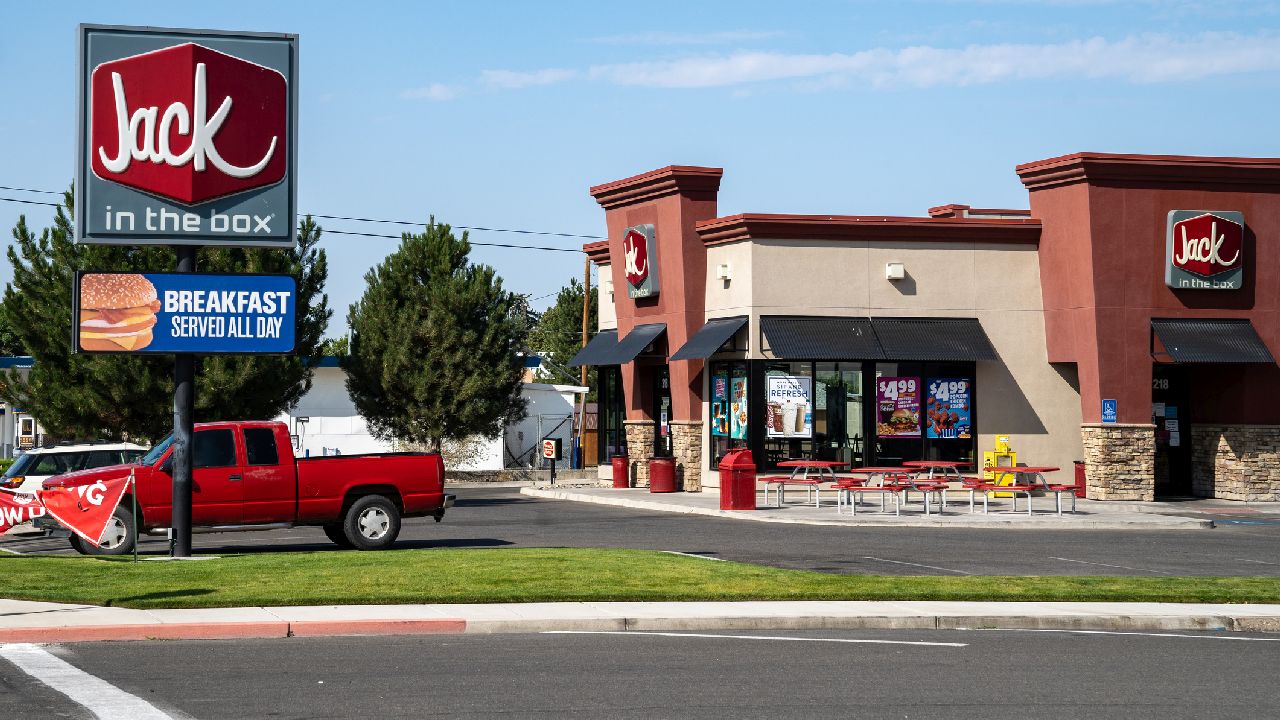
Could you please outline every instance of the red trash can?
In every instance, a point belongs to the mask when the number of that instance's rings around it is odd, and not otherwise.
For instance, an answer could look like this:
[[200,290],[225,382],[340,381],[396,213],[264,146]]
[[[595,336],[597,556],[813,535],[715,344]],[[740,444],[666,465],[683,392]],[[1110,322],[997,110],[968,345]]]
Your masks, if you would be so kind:
[[649,464],[650,484],[649,488],[651,493],[677,492],[675,474],[675,462],[673,458],[661,458],[655,457],[650,460]]
[[630,488],[629,467],[629,458],[625,455],[616,455],[611,458],[612,466],[612,476],[613,488]]
[[1078,498],[1086,498],[1086,473],[1084,461],[1074,461],[1075,477],[1075,496]]
[[722,459],[718,467],[720,483],[720,510],[756,510],[756,469],[751,451],[746,449],[730,450]]

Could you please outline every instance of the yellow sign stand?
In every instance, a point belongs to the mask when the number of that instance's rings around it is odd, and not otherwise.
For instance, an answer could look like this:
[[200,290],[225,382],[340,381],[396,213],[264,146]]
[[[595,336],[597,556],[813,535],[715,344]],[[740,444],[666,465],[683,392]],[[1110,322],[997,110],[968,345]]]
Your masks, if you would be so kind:
[[[996,473],[992,468],[1009,467],[1016,467],[1016,453],[1010,449],[1008,436],[997,436],[994,451],[983,451],[984,480],[1003,486],[1016,484],[1017,477],[1013,475]],[[994,497],[1013,497],[1013,493],[996,493]]]

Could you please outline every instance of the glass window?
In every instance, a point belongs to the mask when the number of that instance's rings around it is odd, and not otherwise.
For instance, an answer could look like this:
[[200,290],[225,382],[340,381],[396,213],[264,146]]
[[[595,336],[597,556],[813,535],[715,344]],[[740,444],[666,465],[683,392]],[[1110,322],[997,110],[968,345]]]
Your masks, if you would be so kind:
[[625,409],[620,368],[616,366],[602,366],[598,368],[599,404],[598,430],[599,434],[599,462],[608,464],[615,455],[626,455],[625,425]]
[[86,453],[46,453],[38,455],[29,468],[25,469],[26,474],[38,476],[55,475],[80,469]]
[[[766,399],[764,407],[764,466],[776,469],[778,462],[790,459],[812,459],[818,456],[813,429],[813,386],[814,364],[810,362],[790,362],[772,361],[764,364],[764,395]],[[771,378],[797,378],[794,388],[798,391],[807,387],[810,395],[806,398],[792,397],[778,403],[770,402]],[[795,433],[794,437],[779,437],[778,433]],[[774,437],[770,437],[769,426],[774,427]]]
[[143,450],[127,449],[121,452],[123,463],[135,463],[147,453]]
[[750,406],[751,390],[749,386],[748,365],[744,362],[716,362],[710,364],[711,426],[711,456],[713,467],[717,466],[720,459],[731,449],[747,447],[750,427]]
[[121,464],[121,452],[117,450],[100,450],[98,451],[92,451],[86,454],[86,459],[82,469],[89,469]]
[[237,465],[233,430],[229,429],[215,429],[195,432],[193,466],[197,468],[230,467]]
[[275,465],[279,464],[278,452],[273,429],[267,428],[245,428],[244,433],[248,465]]
[[173,435],[171,434],[150,449],[142,458],[141,463],[144,465],[153,465],[161,458],[171,445],[173,440]]

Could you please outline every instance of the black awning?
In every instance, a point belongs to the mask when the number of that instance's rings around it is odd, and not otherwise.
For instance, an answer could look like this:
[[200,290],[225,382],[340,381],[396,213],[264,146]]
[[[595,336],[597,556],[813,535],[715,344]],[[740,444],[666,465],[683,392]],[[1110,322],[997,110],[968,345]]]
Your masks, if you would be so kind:
[[624,364],[632,361],[648,346],[663,334],[666,328],[665,324],[660,323],[656,324],[637,325],[614,347],[607,364]]
[[1249,363],[1272,364],[1276,361],[1248,319],[1152,319],[1151,324],[1154,333],[1164,347],[1164,355],[1152,352],[1158,361],[1168,359],[1175,363]]
[[769,344],[772,354],[778,359],[817,360],[886,359],[883,351],[872,328],[870,319],[863,317],[797,317],[765,316],[760,318],[761,332]]
[[687,341],[680,349],[671,356],[670,360],[706,359],[715,353],[747,323],[748,318],[743,316],[717,319],[710,320]]
[[977,319],[971,318],[871,318],[870,322],[883,349],[885,359],[913,361],[995,361],[1000,359]]
[[568,364],[571,368],[584,365],[593,366],[613,364],[608,360],[618,343],[617,336],[617,330],[610,329],[601,331],[594,337],[578,352]]

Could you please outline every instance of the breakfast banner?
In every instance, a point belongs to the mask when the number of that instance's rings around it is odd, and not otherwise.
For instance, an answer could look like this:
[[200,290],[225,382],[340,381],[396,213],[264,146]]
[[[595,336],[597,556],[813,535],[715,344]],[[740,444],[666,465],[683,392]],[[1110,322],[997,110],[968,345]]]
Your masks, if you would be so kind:
[[879,377],[877,381],[877,437],[921,437],[920,413],[920,379],[916,377]]
[[294,350],[296,321],[296,280],[290,275],[166,273],[109,273],[87,272],[77,275],[74,296],[74,351],[92,353],[287,354]]

